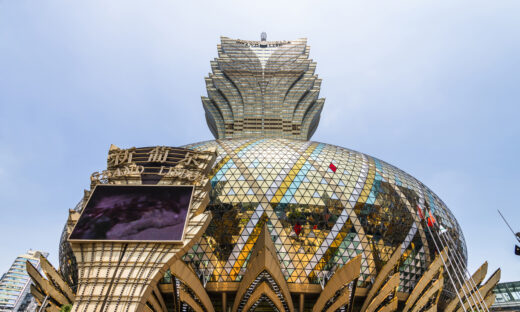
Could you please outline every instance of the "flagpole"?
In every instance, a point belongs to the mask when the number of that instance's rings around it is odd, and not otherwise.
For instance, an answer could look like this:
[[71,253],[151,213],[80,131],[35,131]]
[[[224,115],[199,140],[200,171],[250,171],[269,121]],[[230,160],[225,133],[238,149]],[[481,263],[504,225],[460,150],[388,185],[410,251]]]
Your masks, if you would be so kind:
[[[470,300],[471,301],[473,301],[473,305],[476,306],[478,305],[467,286],[463,277],[459,276],[459,274],[457,271],[457,266],[452,260],[450,256],[451,250],[448,249],[447,258],[450,265],[453,269],[454,274],[457,280],[460,284],[460,288],[462,291],[467,302],[471,304]],[[432,228],[435,222],[436,222],[435,219],[431,218],[432,216],[430,211],[429,213],[430,215],[431,226]],[[444,248],[447,246],[444,246],[441,240],[437,234],[437,239],[442,247]],[[433,234],[433,230],[429,232],[432,236],[433,241],[437,244],[435,241],[435,237]],[[464,307],[464,302],[461,302],[462,307]],[[449,273],[449,270],[446,266],[446,269]],[[430,226],[428,223],[428,228],[429,230]],[[457,289],[454,290],[458,293]],[[466,293],[466,289],[467,291],[469,293]],[[471,310],[471,305],[470,308]]]
[[436,248],[440,258],[443,263],[443,264],[446,269],[446,273],[447,271],[450,280],[452,284],[455,288],[455,292],[459,300],[464,311],[465,312],[466,312],[466,309],[463,303],[463,301],[458,291],[457,292],[457,287],[453,279],[440,250],[439,250],[438,246],[428,225],[426,227],[431,236]]
[[[482,305],[482,301],[478,299],[480,298],[475,299],[476,295],[476,293],[474,297],[474,292],[471,292],[471,288],[475,288],[476,292],[478,292],[478,288],[476,286],[474,282],[472,286],[471,280],[472,281],[471,275],[470,274],[469,279],[463,278],[466,274],[464,273],[468,271],[463,270],[464,264],[456,257],[458,256],[457,249],[455,245],[452,245],[453,251],[455,255],[455,257],[453,261],[460,272],[462,276],[462,280],[467,281],[471,287],[467,287],[467,283],[465,281],[464,286],[468,291],[473,302],[474,306],[482,308],[485,311],[489,311],[486,307]],[[440,241],[444,240],[443,239],[441,230],[440,225],[436,225],[439,229],[440,234],[436,234],[439,240]],[[448,241],[444,238],[445,245],[449,245]],[[441,243],[442,246],[442,241]]]
[[[454,259],[453,261],[449,254],[448,253],[447,257],[453,269],[456,276],[460,279],[461,283],[461,287],[463,290],[465,294],[466,300],[470,305],[470,310],[471,308],[471,303],[470,301],[474,302],[473,303],[472,305],[476,307],[479,306],[479,303],[475,298],[472,293],[470,288],[469,288],[463,273],[458,264]],[[434,233],[437,234],[437,238],[443,247],[443,243],[439,235],[440,234]],[[450,251],[450,253],[455,251]],[[460,272],[457,272],[457,268],[458,270]]]
[[[485,311],[489,312],[489,310],[485,304],[484,300],[478,288],[471,275],[468,271],[464,264],[464,262],[458,252],[458,248],[450,235],[447,235],[451,242],[451,246],[455,255],[453,262],[457,265],[454,267],[454,271],[457,267],[462,275],[462,280],[465,281],[463,286],[461,288],[462,290],[467,289],[470,295],[472,300],[475,307],[479,307]],[[440,244],[443,245],[442,238],[443,230],[440,224],[437,224],[437,228],[439,229],[439,233],[436,233]],[[437,223],[434,217],[432,215],[430,210],[429,213],[431,218],[428,218],[428,227],[431,223],[431,227],[435,227],[435,223]],[[466,282],[465,275],[467,275],[468,279],[467,281],[473,289],[475,287],[476,296],[478,300],[475,299]],[[447,246],[450,247],[448,240],[444,236],[444,241]],[[465,293],[465,298],[469,304],[469,299]],[[447,256],[451,264],[451,259],[449,254]],[[445,228],[444,231],[448,231]]]
[[[476,283],[470,273],[466,266],[465,270],[466,274],[469,278],[470,283],[475,289],[477,296],[482,304],[481,306],[484,306],[484,310],[489,312],[489,309],[485,303],[484,299]],[[459,252],[455,251],[455,255],[458,259],[462,266],[464,266],[464,262],[462,257],[459,253]],[[444,235],[447,236],[451,242],[452,246],[456,245],[452,237],[448,234]],[[444,239],[448,242],[446,238]]]
[[[489,311],[483,302],[482,296],[481,295],[479,299],[477,295],[478,294],[480,294],[479,290],[476,284],[473,280],[470,274],[467,274],[467,279],[468,282],[471,287],[469,291],[471,295],[476,306],[480,306],[485,311]],[[464,265],[462,261],[458,258],[458,254],[455,250],[454,252],[455,254],[455,258],[459,261],[454,261],[459,264],[457,265],[459,269],[459,270],[464,277],[465,273],[468,273],[467,270],[463,270]],[[475,296],[477,297],[477,301],[473,298],[473,294],[476,292]],[[474,288],[475,290],[474,292],[470,292],[471,288]],[[446,243],[448,243],[446,239],[445,238]],[[440,233],[438,236],[441,237]],[[456,251],[456,246],[454,248]]]
[[500,211],[501,210],[497,209],[498,212],[502,218],[513,234],[518,241],[520,242],[520,238],[514,231],[507,221],[503,215]]

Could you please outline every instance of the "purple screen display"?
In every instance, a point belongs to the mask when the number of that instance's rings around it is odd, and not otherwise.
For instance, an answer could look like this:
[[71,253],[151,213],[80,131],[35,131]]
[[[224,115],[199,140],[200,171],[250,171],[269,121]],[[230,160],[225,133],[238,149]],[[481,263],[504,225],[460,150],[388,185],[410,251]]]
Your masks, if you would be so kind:
[[146,186],[98,185],[91,196],[70,237],[73,240],[110,240],[133,241],[180,241],[183,235],[185,223],[193,190],[193,186]]

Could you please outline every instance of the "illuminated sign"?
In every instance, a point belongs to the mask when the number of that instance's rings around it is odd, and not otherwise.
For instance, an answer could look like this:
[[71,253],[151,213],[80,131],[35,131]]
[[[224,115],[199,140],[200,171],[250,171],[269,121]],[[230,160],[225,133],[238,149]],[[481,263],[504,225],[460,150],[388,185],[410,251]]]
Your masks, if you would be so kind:
[[103,185],[99,184],[95,187],[69,239],[73,241],[89,241],[96,240],[119,241],[127,241],[131,242],[140,241],[182,242],[186,221],[193,192],[193,186],[185,186]]

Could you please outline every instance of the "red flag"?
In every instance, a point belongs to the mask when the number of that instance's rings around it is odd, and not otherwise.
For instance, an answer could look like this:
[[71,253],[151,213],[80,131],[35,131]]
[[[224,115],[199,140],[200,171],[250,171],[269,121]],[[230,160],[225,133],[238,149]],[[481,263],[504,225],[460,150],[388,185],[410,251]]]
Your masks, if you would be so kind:
[[299,236],[300,233],[302,229],[302,226],[298,223],[297,222],[294,226],[294,228],[293,228],[297,236]]
[[432,227],[435,222],[435,219],[431,213],[431,211],[429,211],[429,217],[427,218],[428,222],[428,226],[431,227]]
[[335,165],[331,162],[329,166],[330,169],[335,173],[337,169]]
[[418,204],[417,206],[418,214],[421,220],[424,219],[424,215],[422,210]]

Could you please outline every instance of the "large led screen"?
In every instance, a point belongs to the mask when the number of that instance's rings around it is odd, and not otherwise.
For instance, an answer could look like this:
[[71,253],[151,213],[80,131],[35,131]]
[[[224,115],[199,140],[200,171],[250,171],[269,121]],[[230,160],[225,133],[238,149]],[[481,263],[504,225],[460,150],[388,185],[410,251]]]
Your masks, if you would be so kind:
[[184,230],[193,190],[193,186],[140,186],[118,185],[97,185],[94,190],[76,225],[69,238],[71,240],[99,240],[122,241],[182,241]]

